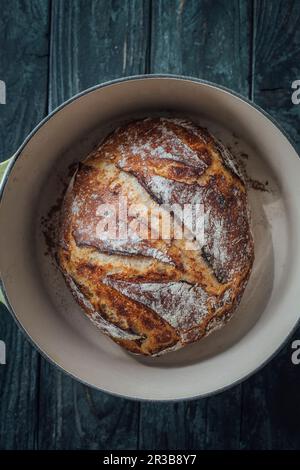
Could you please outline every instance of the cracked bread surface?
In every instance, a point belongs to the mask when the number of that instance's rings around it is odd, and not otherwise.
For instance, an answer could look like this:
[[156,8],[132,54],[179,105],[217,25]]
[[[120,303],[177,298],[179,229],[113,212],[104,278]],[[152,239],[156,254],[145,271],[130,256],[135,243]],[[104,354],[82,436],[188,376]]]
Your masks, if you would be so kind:
[[[130,123],[115,130],[79,165],[67,189],[62,206],[58,250],[58,261],[67,283],[77,301],[94,324],[117,343],[133,353],[153,356],[172,351],[198,340],[224,325],[231,317],[241,299],[251,271],[254,255],[246,187],[231,153],[207,131],[194,123],[183,119],[148,118]],[[104,239],[97,234],[99,204],[109,204],[117,208],[120,198],[126,198],[128,204],[142,204],[151,212],[168,205],[203,204],[205,239],[201,246],[188,250],[185,239],[142,238],[129,231],[127,239]],[[129,216],[129,225],[134,227],[135,214]]]

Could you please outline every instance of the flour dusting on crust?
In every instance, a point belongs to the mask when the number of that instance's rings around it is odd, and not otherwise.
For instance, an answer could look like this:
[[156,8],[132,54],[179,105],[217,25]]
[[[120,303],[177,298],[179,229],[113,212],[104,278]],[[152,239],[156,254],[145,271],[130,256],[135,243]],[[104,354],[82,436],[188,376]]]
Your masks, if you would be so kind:
[[[75,297],[96,326],[121,345],[133,353],[155,356],[172,351],[204,337],[225,324],[233,314],[242,296],[250,274],[254,256],[253,241],[250,228],[250,217],[245,183],[230,152],[204,129],[192,122],[182,119],[160,118],[148,118],[127,124],[114,132],[80,164],[71,182],[63,204],[58,256],[60,266]],[[205,243],[190,250],[182,239],[143,239],[134,229],[127,239],[98,237],[96,228],[99,219],[97,209],[100,204],[117,205],[120,197],[126,197],[131,204],[140,203],[152,210],[175,204],[182,208],[187,204],[202,204],[204,208]],[[179,217],[175,221],[194,233],[189,221]],[[130,223],[137,217],[130,213]]]

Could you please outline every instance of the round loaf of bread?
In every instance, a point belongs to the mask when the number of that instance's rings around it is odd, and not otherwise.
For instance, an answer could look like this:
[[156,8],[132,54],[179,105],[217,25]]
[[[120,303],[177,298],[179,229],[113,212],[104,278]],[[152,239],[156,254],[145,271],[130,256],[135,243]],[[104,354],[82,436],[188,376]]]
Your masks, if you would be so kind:
[[[59,265],[74,296],[92,322],[104,333],[132,353],[154,356],[177,349],[202,338],[223,325],[230,319],[240,300],[251,272],[254,256],[246,187],[230,152],[204,129],[186,119],[148,118],[132,122],[114,131],[79,165],[67,189],[62,206],[58,250]],[[168,208],[194,206],[202,207],[204,237],[200,242],[188,220]],[[105,216],[120,216],[120,201],[126,202],[126,236],[124,236],[124,222],[117,218],[115,233],[112,225],[103,237],[103,223]],[[156,220],[156,230],[149,231],[149,217],[151,213],[160,214]],[[164,214],[169,216],[170,236],[163,236]],[[181,227],[184,237],[175,236],[175,226]],[[113,219],[105,220],[106,228]]]

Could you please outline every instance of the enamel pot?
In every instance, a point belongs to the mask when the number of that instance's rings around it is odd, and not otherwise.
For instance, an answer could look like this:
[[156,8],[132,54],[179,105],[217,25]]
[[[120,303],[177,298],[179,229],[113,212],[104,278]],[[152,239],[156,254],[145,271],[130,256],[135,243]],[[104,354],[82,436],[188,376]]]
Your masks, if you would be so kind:
[[[246,378],[272,358],[296,327],[299,317],[300,250],[300,160],[293,146],[271,117],[246,99],[222,87],[196,79],[174,76],[139,76],[114,81],[94,87],[72,98],[54,111],[35,128],[13,157],[0,168],[4,173],[1,186],[0,221],[0,271],[3,299],[19,326],[43,355],[68,374],[89,385],[116,395],[139,399],[160,400],[178,400],[204,396],[224,389]],[[98,141],[120,123],[139,116],[157,115],[162,113],[190,117],[208,128],[243,161],[250,178],[267,185],[267,192],[249,188],[249,197],[255,246],[255,261],[249,283],[234,318],[222,329],[197,343],[179,351],[157,358],[146,358],[130,355],[97,330],[83,314],[70,293],[52,258],[48,255],[41,220],[61,196],[70,165],[84,157]]]

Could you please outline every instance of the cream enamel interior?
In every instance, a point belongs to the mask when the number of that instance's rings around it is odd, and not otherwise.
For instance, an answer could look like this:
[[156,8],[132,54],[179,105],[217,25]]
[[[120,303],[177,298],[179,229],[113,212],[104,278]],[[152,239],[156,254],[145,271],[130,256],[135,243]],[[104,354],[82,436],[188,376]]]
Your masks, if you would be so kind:
[[[22,150],[10,174],[4,190],[0,208],[1,231],[0,236],[0,270],[7,297],[18,321],[33,341],[45,355],[62,368],[84,382],[112,393],[133,398],[160,400],[182,399],[205,395],[229,386],[249,375],[271,357],[295,327],[299,317],[298,295],[300,274],[300,253],[299,249],[300,229],[300,188],[299,184],[300,160],[288,140],[266,116],[246,102],[226,91],[207,84],[184,79],[162,77],[132,79],[97,88],[71,102],[50,117],[31,138]],[[137,115],[165,112],[193,116],[225,142],[244,149],[249,147],[246,163],[251,176],[261,180],[269,179],[270,192],[249,191],[255,241],[256,258],[250,281],[236,316],[226,327],[202,341],[185,349],[156,359],[135,357],[125,352],[104,336],[83,316],[49,257],[44,255],[45,248],[40,221],[61,192],[61,177],[66,174],[70,163],[80,160],[96,142],[119,123]]]

